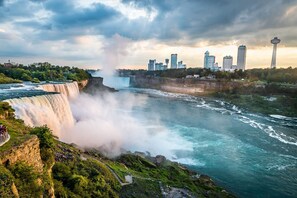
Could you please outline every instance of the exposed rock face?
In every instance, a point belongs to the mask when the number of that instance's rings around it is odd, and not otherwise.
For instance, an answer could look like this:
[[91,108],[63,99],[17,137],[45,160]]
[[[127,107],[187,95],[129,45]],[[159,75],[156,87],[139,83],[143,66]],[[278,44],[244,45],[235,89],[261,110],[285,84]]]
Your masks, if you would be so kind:
[[78,82],[78,86],[80,91],[84,89],[87,85],[89,81],[90,80],[83,80]]
[[43,171],[43,165],[40,154],[39,140],[36,136],[32,136],[32,137],[21,144],[21,145],[14,147],[7,151],[3,152],[0,156],[0,162],[3,164],[14,164],[21,161],[25,162],[25,163],[34,167],[36,171],[41,172]]
[[99,77],[91,77],[89,80],[89,81],[84,89],[84,91],[91,94],[100,93],[105,92],[103,91],[115,92],[117,91],[113,88],[111,88],[109,87],[104,85],[103,82],[103,78]]
[[11,188],[12,194],[13,192],[14,197],[19,198],[19,194],[16,186],[15,187],[15,183],[13,181]]
[[157,155],[155,158],[154,163],[157,165],[161,165],[165,163],[166,161],[166,157],[161,155]]
[[226,81],[222,80],[220,81],[213,79],[176,79],[170,78],[152,77],[136,76],[131,78],[131,85],[135,87],[144,88],[149,88],[158,89],[164,91],[178,93],[194,95],[205,95],[210,94],[215,92],[226,91],[231,91],[243,85],[241,82]]

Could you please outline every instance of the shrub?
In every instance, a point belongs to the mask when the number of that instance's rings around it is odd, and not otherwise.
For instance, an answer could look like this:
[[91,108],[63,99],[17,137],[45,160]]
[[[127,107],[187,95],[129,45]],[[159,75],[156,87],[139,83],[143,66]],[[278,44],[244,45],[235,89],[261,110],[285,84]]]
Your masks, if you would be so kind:
[[0,197],[13,197],[13,194],[11,190],[11,187],[13,183],[13,179],[14,179],[12,174],[11,174],[9,170],[7,170],[4,166],[0,165]]
[[44,126],[40,127],[36,127],[31,130],[31,134],[37,135],[40,141],[40,146],[41,148],[45,148],[54,149],[55,145],[55,141],[51,131],[47,126]]
[[11,172],[15,178],[15,183],[19,192],[21,198],[22,197],[38,197],[43,194],[43,187],[38,181],[39,178],[40,180],[40,175],[36,172],[35,172],[33,167],[25,164],[26,163],[20,162],[13,165],[9,167],[9,168]]

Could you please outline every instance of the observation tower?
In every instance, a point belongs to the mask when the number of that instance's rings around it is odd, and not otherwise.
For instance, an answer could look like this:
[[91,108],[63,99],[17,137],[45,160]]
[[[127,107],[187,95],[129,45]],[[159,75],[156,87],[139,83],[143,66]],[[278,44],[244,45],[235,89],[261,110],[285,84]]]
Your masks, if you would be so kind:
[[271,42],[273,45],[273,51],[271,64],[271,68],[276,68],[276,56],[277,48],[277,44],[280,43],[281,40],[279,38],[275,37],[271,40]]

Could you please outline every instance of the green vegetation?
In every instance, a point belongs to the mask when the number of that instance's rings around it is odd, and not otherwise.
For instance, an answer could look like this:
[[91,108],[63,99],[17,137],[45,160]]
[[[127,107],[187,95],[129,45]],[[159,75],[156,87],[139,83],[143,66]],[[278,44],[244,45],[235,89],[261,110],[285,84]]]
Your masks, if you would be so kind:
[[126,76],[133,75],[162,77],[171,78],[184,78],[189,75],[198,75],[201,77],[215,76],[218,79],[224,79],[228,80],[235,79],[240,79],[248,77],[246,72],[241,70],[236,70],[234,73],[222,71],[211,71],[210,69],[198,68],[189,68],[187,69],[172,69],[155,71],[139,70],[118,70],[119,75],[122,76]]
[[28,165],[22,162],[19,162],[15,164],[8,167],[8,168],[14,177],[15,184],[17,187],[20,197],[38,197],[43,194],[43,187],[41,178],[41,174],[36,172],[32,166],[28,166]]
[[205,176],[201,177],[196,177],[196,172],[192,172],[176,163],[166,161],[160,164],[155,164],[151,162],[151,160],[135,155],[128,154],[120,156],[116,161],[108,161],[109,166],[120,176],[122,181],[124,175],[133,175],[134,180],[133,185],[123,187],[121,192],[121,196],[126,197],[162,197],[160,186],[164,187],[168,186],[185,189],[191,192],[200,197],[205,195],[208,191],[212,196],[217,197],[232,197],[227,193],[222,192],[222,188],[218,187],[213,183],[211,179]]
[[13,79],[9,77],[5,76],[5,74],[1,73],[0,74],[0,84],[16,83],[20,83],[22,81],[14,79]]
[[249,80],[258,80],[267,82],[272,83],[272,82],[283,83],[287,83],[296,84],[297,82],[297,68],[293,68],[289,67],[290,68],[269,69],[255,69],[247,70],[246,72]]
[[10,106],[8,102],[4,102],[0,101],[0,116],[4,118],[8,118],[10,119],[14,118],[15,115],[14,114],[15,110]]
[[277,83],[290,83],[297,84],[297,68],[293,68],[289,67],[290,68],[270,69],[251,69],[243,71],[241,70],[235,70],[234,72],[216,71],[212,71],[208,69],[199,68],[177,69],[172,69],[161,71],[134,70],[118,70],[119,75],[124,76],[135,75],[148,76],[152,76],[172,78],[184,78],[188,75],[198,75],[201,77],[213,76],[217,79],[233,80],[240,79],[244,79],[250,81],[262,81],[270,83],[274,82]]
[[44,127],[37,127],[33,128],[30,132],[30,134],[37,135],[37,138],[38,136],[40,142],[41,158],[46,167],[47,168],[51,168],[51,167],[54,163],[55,159],[54,158],[54,153],[56,142],[53,135],[52,136],[52,131],[46,126],[42,126]]
[[163,196],[161,191],[160,188],[159,182],[154,181],[135,178],[133,184],[131,185],[124,186],[121,191],[121,197],[124,198],[136,198],[140,197],[155,198],[162,198]]
[[12,186],[14,182],[14,178],[11,172],[2,165],[0,165],[0,197],[13,197],[13,193],[11,189]]
[[[56,187],[55,192],[57,197],[118,197],[118,193],[120,186],[112,174],[103,163],[93,159],[83,160],[79,158],[80,151],[66,144],[60,143],[57,146],[57,141],[47,126],[32,128],[24,125],[24,121],[14,118],[13,110],[6,102],[0,102],[0,111],[1,115],[6,115],[1,118],[0,123],[6,126],[11,137],[11,139],[4,145],[0,147],[0,155],[16,146],[18,146],[28,139],[35,135],[39,138],[40,144],[40,153],[44,166],[42,173],[36,172],[34,168],[22,162],[11,164],[0,165],[0,197],[11,197],[13,193],[11,189],[12,184],[14,183],[18,192],[21,197],[34,197],[47,196],[52,186]],[[58,155],[68,151],[73,151],[66,154],[74,157],[69,159],[64,159],[55,163],[55,156],[59,159]],[[6,116],[7,112],[11,112],[10,116]],[[52,174],[54,179],[52,179],[51,172],[54,172]]]
[[[24,125],[24,121],[14,118],[13,110],[6,102],[0,102],[0,115],[2,115],[0,123],[6,126],[12,139],[4,145],[0,147],[0,160],[2,154],[21,144],[33,135],[38,137],[40,144],[40,153],[42,161],[44,165],[42,171],[38,170],[24,162],[10,163],[0,164],[0,197],[12,197],[17,194],[21,197],[48,197],[54,193],[56,197],[100,197],[104,198],[109,197],[162,197],[162,189],[172,187],[178,187],[195,194],[196,196],[230,197],[230,195],[217,186],[207,177],[196,177],[196,173],[192,172],[176,163],[166,161],[161,163],[157,163],[151,158],[146,159],[132,154],[123,155],[114,160],[107,159],[99,152],[95,150],[82,151],[76,147],[58,141],[52,134],[50,129],[45,126],[32,128]],[[121,183],[125,183],[125,175],[133,175],[133,183],[121,187]],[[120,178],[121,182],[116,179]],[[10,112],[9,117],[7,113]]]
[[213,96],[217,97],[249,111],[268,115],[275,114],[287,116],[292,117],[297,117],[297,84],[279,83],[274,82],[270,83],[261,81],[256,81],[244,86],[240,86],[231,90],[227,90],[219,93],[215,93]]
[[[276,114],[293,117],[297,117],[297,68],[290,68],[270,69],[251,69],[243,71],[241,70],[235,70],[234,73],[221,71],[213,72],[207,69],[198,68],[180,69],[176,69],[161,71],[130,70],[119,70],[119,74],[123,76],[131,75],[135,75],[140,78],[145,78],[146,76],[150,76],[172,78],[184,78],[188,75],[199,75],[200,79],[207,79],[208,77],[219,82],[230,83],[225,89],[211,95],[227,101],[233,104],[252,112],[267,114]],[[193,86],[201,80],[196,79],[195,80],[189,81]],[[156,88],[156,85],[151,87]],[[185,84],[185,81],[181,82]]]
[[7,143],[0,147],[0,155],[1,157],[1,152],[20,144],[26,140],[32,136],[30,134],[29,136],[29,131],[31,128],[27,126],[25,126],[23,121],[19,119],[16,119],[14,113],[14,109],[8,104],[10,103],[0,101],[0,124],[5,125],[7,129],[10,136],[10,140]]
[[[32,64],[28,66],[21,65],[9,67],[6,67],[0,64],[0,73],[2,73],[11,78],[20,80],[25,81],[39,82],[40,81],[64,81],[68,80],[79,81],[84,80],[89,78],[89,75],[85,70],[74,67],[64,66],[58,66],[52,65],[49,63],[35,63],[37,64]],[[2,79],[0,74],[0,84]],[[16,81],[14,82],[18,82],[20,81]]]
[[63,143],[59,143],[56,150],[56,159],[57,161],[53,168],[53,175],[55,186],[55,193],[57,197],[61,196],[62,198],[64,194],[71,195],[68,197],[118,197],[118,192],[121,188],[115,177],[112,174],[105,164],[99,161],[92,158],[82,158],[82,152],[75,148],[70,146]]

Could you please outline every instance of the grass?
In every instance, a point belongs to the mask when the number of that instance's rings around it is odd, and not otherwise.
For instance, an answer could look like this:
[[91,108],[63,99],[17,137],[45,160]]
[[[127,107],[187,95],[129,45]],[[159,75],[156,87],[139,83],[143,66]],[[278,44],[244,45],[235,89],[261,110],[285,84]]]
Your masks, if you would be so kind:
[[17,80],[6,76],[2,73],[0,73],[0,84],[4,84],[15,83],[21,83],[22,81],[21,80]]
[[29,139],[33,136],[29,134],[29,132],[31,128],[27,126],[25,126],[22,120],[16,119],[1,119],[0,122],[0,124],[5,125],[7,128],[8,132],[10,136],[10,140],[6,143],[0,147],[0,155],[5,151],[12,148],[12,147],[20,145],[20,144]]
[[113,170],[119,177],[124,182],[124,176],[129,174],[133,176],[133,184],[128,186],[124,186],[121,192],[121,196],[126,197],[157,197],[161,196],[160,189],[160,183],[164,186],[169,186],[173,187],[186,189],[194,193],[198,196],[202,196],[209,191],[215,196],[227,197],[231,197],[231,196],[222,192],[223,189],[215,185],[211,180],[207,179],[208,177],[195,178],[194,175],[197,173],[192,172],[187,169],[180,166],[179,164],[167,161],[161,165],[157,166],[147,159],[143,158],[139,156],[129,154],[120,156],[116,161],[111,160],[105,161]]
[[160,185],[159,182],[155,181],[146,180],[137,178],[135,178],[133,184],[124,186],[121,191],[121,197],[124,198],[140,198],[138,197],[146,198],[144,197],[150,198],[154,197],[155,198],[163,198],[162,193],[160,189]]
[[118,191],[122,188],[112,173],[104,163],[91,156],[86,156],[86,158],[81,157],[83,153],[78,149],[64,143],[59,142],[55,151],[56,155],[56,163],[53,168],[53,176],[55,180],[55,184],[58,188],[60,190],[55,193],[57,197],[61,196],[65,192],[69,194],[75,194],[79,197],[118,197]]
[[[38,127],[32,128],[25,125],[23,121],[13,117],[13,112],[5,103],[1,103],[3,108],[0,112],[3,118],[0,123],[6,126],[11,137],[10,141],[0,147],[0,155],[15,146],[19,145],[31,137],[31,133],[36,134],[40,141],[40,153],[44,164],[49,164],[44,167],[43,176],[37,175],[31,178],[27,177],[35,171],[25,164],[12,165],[11,167],[0,167],[0,181],[7,187],[0,189],[0,193],[10,193],[7,186],[12,183],[4,183],[6,178],[12,178],[15,182],[17,187],[20,191],[20,195],[37,195],[42,192],[45,196],[49,192],[52,183],[54,184],[56,197],[155,197],[161,197],[160,185],[186,189],[198,196],[202,196],[210,193],[215,197],[230,197],[228,193],[223,193],[221,188],[216,186],[208,177],[200,178],[193,177],[194,173],[176,163],[166,161],[160,165],[156,165],[152,160],[131,154],[122,155],[115,160],[107,159],[98,152],[94,151],[86,151],[84,152],[72,145],[60,142],[52,136],[49,129],[45,127]],[[118,176],[122,182],[125,182],[125,175],[133,175],[133,184],[122,187],[109,168],[111,168]],[[42,187],[36,184],[37,178],[42,179]],[[52,177],[47,173],[52,172]],[[51,172],[51,165],[54,165]],[[5,114],[10,116],[5,118]],[[10,114],[6,113],[10,110]]]

